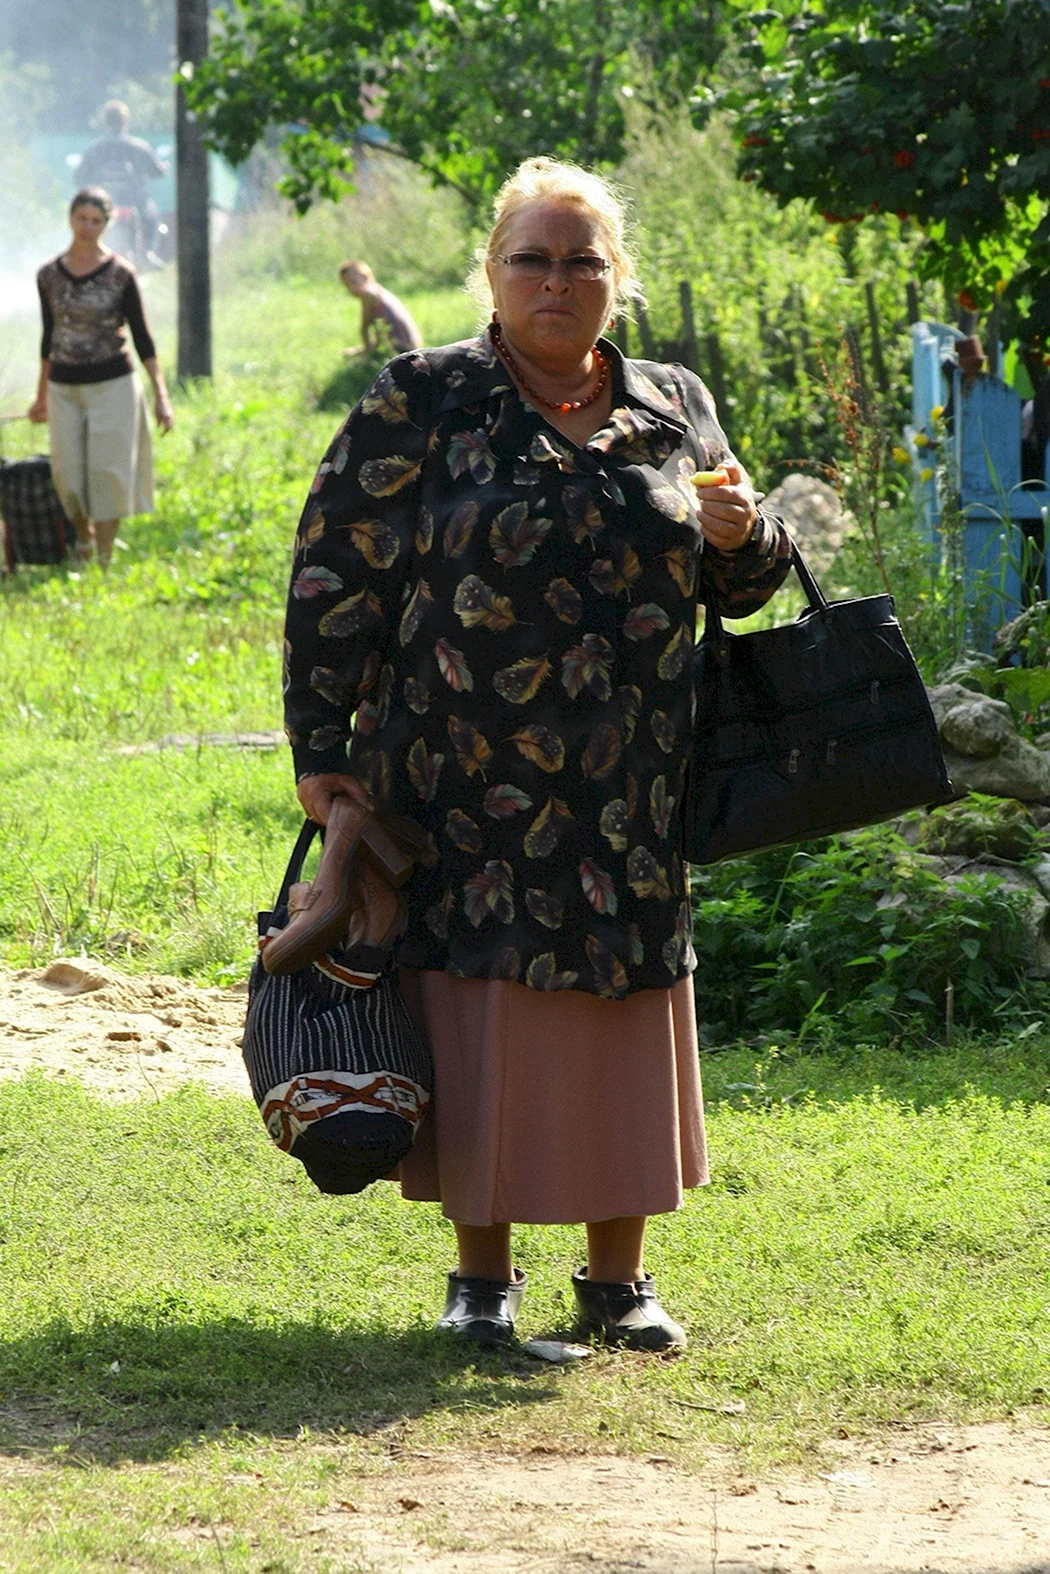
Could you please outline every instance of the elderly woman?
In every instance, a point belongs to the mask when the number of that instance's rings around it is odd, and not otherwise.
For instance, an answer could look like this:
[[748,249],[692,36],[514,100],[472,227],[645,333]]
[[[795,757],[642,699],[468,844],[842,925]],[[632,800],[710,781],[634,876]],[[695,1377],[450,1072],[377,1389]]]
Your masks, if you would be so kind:
[[43,322],[40,374],[36,398],[28,413],[31,421],[49,423],[52,473],[59,498],[76,531],[78,558],[86,562],[95,550],[102,568],[108,565],[121,518],[153,510],[152,450],[143,397],[126,345],[127,328],[152,384],[157,425],[165,433],[175,424],[170,400],[147,323],[134,267],[101,243],[114,206],[106,190],[90,187],[77,192],[70,205],[71,246],[41,269],[37,279]]
[[[749,480],[730,452],[706,387],[683,367],[626,360],[600,333],[634,286],[620,203],[602,178],[543,157],[525,162],[503,187],[480,265],[496,310],[480,338],[392,360],[338,433],[321,465],[299,527],[287,624],[287,720],[305,812],[324,823],[335,795],[377,799],[422,822],[438,855],[410,884],[408,928],[397,950],[402,987],[429,1039],[435,1063],[435,1109],[399,1174],[406,1199],[439,1200],[455,1227],[459,1257],[439,1326],[483,1343],[509,1341],[526,1281],[510,1255],[512,1222],[585,1223],[588,1261],[573,1277],[581,1334],[645,1350],[684,1347],[684,1330],[662,1309],[642,1256],[647,1215],[679,1208],[684,1189],[707,1181],[693,996],[688,883],[677,845],[693,709],[692,652],[699,594],[713,593],[724,615],[746,616],[768,600],[790,568],[790,544],[781,525],[758,510]],[[689,476],[723,463],[729,484],[695,489]]]

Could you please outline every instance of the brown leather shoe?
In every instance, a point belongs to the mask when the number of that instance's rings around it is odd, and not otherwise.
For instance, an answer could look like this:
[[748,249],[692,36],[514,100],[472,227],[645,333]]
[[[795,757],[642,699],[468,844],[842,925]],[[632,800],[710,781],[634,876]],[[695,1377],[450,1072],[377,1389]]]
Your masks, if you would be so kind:
[[[358,916],[356,940],[376,935],[376,942],[392,944],[404,922],[397,892],[410,876],[417,858],[426,845],[425,835],[417,826],[390,811],[371,811],[346,795],[334,798],[325,830],[324,848],[315,881],[297,886],[287,926],[264,945],[261,954],[264,967],[273,975],[297,972],[337,945],[346,945],[352,921]],[[370,916],[366,909],[374,903],[377,912]]]

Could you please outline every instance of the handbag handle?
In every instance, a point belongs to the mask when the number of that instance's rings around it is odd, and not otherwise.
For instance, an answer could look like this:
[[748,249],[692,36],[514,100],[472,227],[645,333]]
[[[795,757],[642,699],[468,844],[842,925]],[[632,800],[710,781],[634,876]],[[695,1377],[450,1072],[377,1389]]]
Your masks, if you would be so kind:
[[278,896],[275,903],[275,910],[287,904],[290,888],[300,880],[306,857],[316,835],[323,834],[323,829],[316,821],[305,819],[291,854]]
[[[792,541],[791,562],[801,583],[811,611],[827,610],[829,604],[809,568],[797,543]],[[727,638],[713,591],[704,595],[705,624],[702,642],[721,640]]]

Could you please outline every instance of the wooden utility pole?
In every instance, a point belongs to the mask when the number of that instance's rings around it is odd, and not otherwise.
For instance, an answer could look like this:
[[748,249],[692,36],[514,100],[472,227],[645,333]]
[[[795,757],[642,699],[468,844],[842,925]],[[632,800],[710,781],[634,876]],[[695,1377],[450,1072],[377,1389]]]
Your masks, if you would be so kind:
[[178,375],[180,380],[212,377],[209,223],[209,181],[207,152],[199,125],[188,108],[183,85],[208,53],[208,0],[177,0],[176,45],[180,81],[176,93],[177,211],[178,319]]

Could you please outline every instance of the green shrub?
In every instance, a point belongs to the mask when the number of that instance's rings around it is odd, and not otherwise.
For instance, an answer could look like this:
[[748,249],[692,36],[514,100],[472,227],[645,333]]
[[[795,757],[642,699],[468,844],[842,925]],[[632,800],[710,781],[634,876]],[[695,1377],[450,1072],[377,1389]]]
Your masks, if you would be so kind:
[[1027,898],[987,876],[970,874],[949,885],[892,830],[880,828],[801,847],[778,849],[694,873],[693,890],[697,1001],[709,1041],[784,1030],[847,1039],[917,1039],[944,1030],[947,985],[952,985],[955,1021],[975,1031],[997,1027],[1033,1008],[1046,990],[1025,976],[1031,943],[1026,926]]

